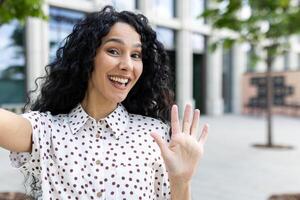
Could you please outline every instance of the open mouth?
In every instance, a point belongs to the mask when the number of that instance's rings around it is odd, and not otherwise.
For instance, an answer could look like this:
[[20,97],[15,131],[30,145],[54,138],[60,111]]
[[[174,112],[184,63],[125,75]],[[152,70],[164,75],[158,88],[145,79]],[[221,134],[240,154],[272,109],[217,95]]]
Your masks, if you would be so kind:
[[130,81],[130,79],[125,77],[117,76],[108,76],[109,80],[113,83],[114,86],[120,89],[122,89],[126,88],[126,87]]

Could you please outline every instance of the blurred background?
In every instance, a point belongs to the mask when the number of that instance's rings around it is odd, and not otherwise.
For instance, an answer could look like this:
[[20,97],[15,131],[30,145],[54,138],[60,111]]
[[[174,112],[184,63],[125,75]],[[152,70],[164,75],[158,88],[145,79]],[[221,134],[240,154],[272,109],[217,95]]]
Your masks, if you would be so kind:
[[[267,144],[267,135],[268,129],[266,117],[267,95],[267,84],[266,77],[267,65],[263,59],[253,63],[252,54],[254,50],[253,44],[245,42],[233,44],[228,47],[216,46],[212,51],[210,45],[224,37],[235,33],[214,30],[213,20],[204,19],[200,16],[203,11],[220,6],[224,11],[231,1],[189,0],[46,0],[40,4],[42,11],[49,18],[28,17],[25,21],[11,20],[0,24],[0,107],[10,110],[17,113],[22,113],[27,91],[35,89],[35,84],[34,80],[44,74],[44,66],[55,58],[55,54],[58,47],[63,44],[65,38],[71,31],[74,24],[88,13],[98,10],[108,4],[113,5],[118,10],[129,10],[145,14],[156,31],[159,39],[165,46],[169,55],[174,78],[173,87],[176,93],[176,101],[181,108],[188,102],[201,110],[203,117],[201,124],[209,122],[211,129],[205,156],[201,163],[197,174],[193,182],[193,199],[217,200],[246,200],[267,199],[276,194],[300,194],[300,153],[299,149],[300,135],[300,35],[294,34],[284,38],[289,42],[289,48],[277,56],[272,65],[273,89],[272,113],[274,117],[272,123],[274,148],[269,147],[261,148],[254,147]],[[9,166],[8,152],[0,149],[0,192],[11,191],[24,192],[23,175]],[[294,7],[299,7],[299,1],[295,1]],[[7,1],[13,0],[0,1],[0,7]],[[240,1],[244,5],[252,1]],[[264,51],[257,52],[264,57]],[[298,26],[297,21],[293,21],[294,26]],[[244,8],[244,14],[250,11]],[[280,3],[285,1],[275,0]]]

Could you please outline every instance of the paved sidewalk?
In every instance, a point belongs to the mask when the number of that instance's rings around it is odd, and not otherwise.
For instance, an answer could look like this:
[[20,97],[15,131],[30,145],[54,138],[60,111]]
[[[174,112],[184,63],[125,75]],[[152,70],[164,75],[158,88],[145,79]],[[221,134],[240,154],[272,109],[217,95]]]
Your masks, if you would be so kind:
[[226,116],[215,118],[206,118],[201,121],[207,121],[210,125],[210,133],[205,150],[205,155],[199,167],[198,173],[193,182],[193,200],[267,200],[270,195],[276,193],[284,193],[289,192],[296,193],[300,193],[300,119],[276,116],[274,122],[274,144],[285,144],[294,146],[295,150],[284,150],[258,149],[251,146],[254,144],[264,144],[266,141],[266,122],[264,117]]
[[0,192],[14,191],[23,192],[24,190],[23,182],[24,178],[23,174],[18,170],[11,167],[10,164],[9,155],[9,151],[5,150],[0,148]]
[[[252,117],[232,115],[228,115],[220,117],[203,117],[201,123],[208,122],[210,125],[210,133],[205,150],[205,155],[200,164],[198,172],[192,183],[193,196],[193,200],[266,200],[272,194],[277,193],[296,192],[300,193],[300,119],[276,116],[274,122],[274,143],[279,144],[285,144],[294,146],[295,150],[281,150],[259,149],[252,147],[253,143],[264,144],[266,141],[265,119],[262,117]],[[9,166],[8,152],[4,150],[0,150],[0,191],[22,191],[24,187],[22,186],[23,175]]]

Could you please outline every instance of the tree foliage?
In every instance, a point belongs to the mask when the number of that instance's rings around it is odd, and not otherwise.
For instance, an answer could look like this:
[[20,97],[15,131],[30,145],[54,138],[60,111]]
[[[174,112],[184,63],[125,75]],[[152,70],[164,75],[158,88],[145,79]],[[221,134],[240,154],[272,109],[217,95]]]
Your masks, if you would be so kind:
[[[236,42],[249,42],[253,48],[262,47],[267,53],[267,55],[273,58],[287,50],[289,47],[289,43],[288,38],[291,36],[300,32],[300,26],[296,23],[300,21],[300,8],[297,1],[293,0],[214,0],[210,0],[210,8],[204,11],[201,16],[207,19],[214,29],[226,29],[234,32],[234,36],[223,37],[222,39],[218,41],[218,44],[223,44],[225,48],[229,48]],[[257,51],[253,51],[254,54]]]
[[[268,128],[268,138],[267,147],[274,147],[272,140],[272,120],[273,90],[272,73],[272,66],[276,57],[281,54],[287,51],[289,47],[289,37],[300,33],[300,26],[297,24],[300,20],[300,4],[299,0],[210,0],[210,7],[204,11],[201,16],[205,18],[212,25],[213,29],[225,29],[231,31],[230,36],[226,36],[211,45],[213,51],[220,43],[226,48],[230,48],[236,42],[248,42],[252,48],[250,52],[251,63],[255,65],[259,58],[264,60],[267,65],[266,81],[267,80],[266,108]],[[258,54],[257,48],[264,52],[264,54]]]
[[16,19],[20,21],[21,23],[25,21],[26,17],[30,16],[34,17],[38,17],[46,19],[46,17],[42,10],[42,8],[43,0],[0,0],[0,25],[4,24],[5,23],[9,23],[11,20]]

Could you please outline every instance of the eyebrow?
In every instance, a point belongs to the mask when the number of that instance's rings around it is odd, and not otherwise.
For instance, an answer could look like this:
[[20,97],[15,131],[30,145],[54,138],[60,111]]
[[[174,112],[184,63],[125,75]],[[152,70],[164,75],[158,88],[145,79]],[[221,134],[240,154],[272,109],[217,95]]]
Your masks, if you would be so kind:
[[[125,45],[125,42],[122,40],[118,38],[110,38],[106,40],[102,43],[105,44],[109,42],[114,42],[119,43],[123,45]],[[142,44],[141,43],[137,43],[132,46],[134,47],[142,47]]]

